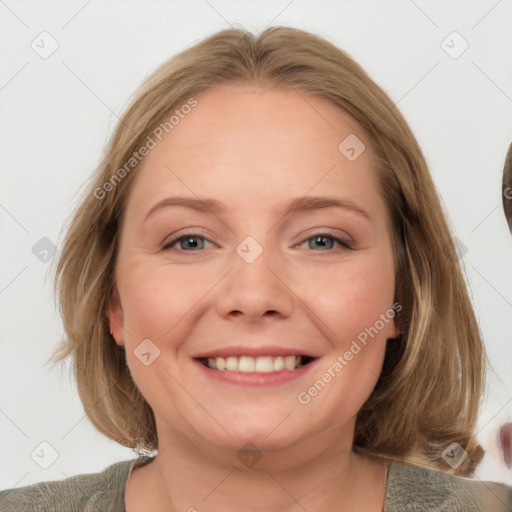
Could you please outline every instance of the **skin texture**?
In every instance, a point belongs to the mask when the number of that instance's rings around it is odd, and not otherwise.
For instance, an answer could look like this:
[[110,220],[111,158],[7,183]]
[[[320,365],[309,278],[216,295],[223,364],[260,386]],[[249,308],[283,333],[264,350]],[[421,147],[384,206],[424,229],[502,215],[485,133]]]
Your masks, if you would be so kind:
[[[155,413],[160,449],[154,462],[133,472],[126,490],[127,512],[184,510],[245,511],[353,510],[380,511],[384,500],[385,467],[351,452],[356,414],[371,393],[381,370],[387,340],[397,335],[394,320],[389,321],[306,406],[298,402],[298,393],[308,390],[366,328],[372,326],[394,304],[394,262],[386,208],[377,186],[369,147],[354,161],[349,161],[337,147],[351,133],[366,141],[353,118],[322,98],[300,95],[292,89],[227,86],[210,89],[197,96],[198,105],[143,159],[126,207],[116,270],[116,284],[108,314],[111,329],[117,343],[125,347],[131,375]],[[235,345],[247,347],[278,346],[317,357],[313,367],[300,378],[276,386],[250,387],[215,381],[201,371],[192,356]],[[327,196],[354,203],[367,212],[368,218],[352,209],[329,207],[283,215],[288,202],[304,196]],[[170,196],[219,200],[226,210],[199,212],[183,206],[161,207],[145,218],[155,204]],[[147,367],[133,353],[145,338],[159,348],[161,354]],[[235,251],[248,235],[256,240],[263,252],[250,264]],[[193,240],[200,249],[192,249],[185,239],[166,251],[160,248],[174,234],[183,235],[192,231],[203,238]],[[251,468],[236,456],[247,442],[256,446],[261,459]],[[314,236],[327,230],[353,245],[352,251],[329,238],[319,240]]]

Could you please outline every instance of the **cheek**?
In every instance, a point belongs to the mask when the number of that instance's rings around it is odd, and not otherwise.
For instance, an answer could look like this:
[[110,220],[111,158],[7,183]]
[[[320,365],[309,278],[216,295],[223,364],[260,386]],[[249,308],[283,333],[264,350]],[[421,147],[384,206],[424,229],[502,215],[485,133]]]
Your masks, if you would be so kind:
[[178,338],[179,333],[182,337],[189,329],[191,320],[202,307],[202,301],[218,280],[215,271],[203,272],[193,265],[179,267],[141,260],[125,267],[120,274],[120,283],[119,288],[123,306],[125,327],[134,342],[139,339],[152,338],[160,341],[171,338]]
[[[374,325],[379,319],[381,314],[388,313],[393,304],[395,283],[392,259],[385,263],[378,261],[369,261],[359,265],[333,272],[323,276],[316,276],[316,279],[309,279],[309,299],[315,306],[315,311],[327,327],[326,333],[330,338],[344,343],[355,338],[366,329]],[[379,322],[383,337],[391,337],[393,323],[388,321],[383,329]]]
[[385,354],[387,339],[394,337],[394,275],[392,258],[388,263],[378,259],[355,266],[345,272],[331,273],[329,279],[315,281],[315,287],[310,289],[316,303],[315,310],[322,322],[316,322],[317,325],[324,324],[328,326],[324,331],[332,346],[323,363],[308,381],[308,385],[297,398],[299,403],[307,406],[310,413],[322,418],[325,425],[340,424],[355,416],[370,395],[380,375]]

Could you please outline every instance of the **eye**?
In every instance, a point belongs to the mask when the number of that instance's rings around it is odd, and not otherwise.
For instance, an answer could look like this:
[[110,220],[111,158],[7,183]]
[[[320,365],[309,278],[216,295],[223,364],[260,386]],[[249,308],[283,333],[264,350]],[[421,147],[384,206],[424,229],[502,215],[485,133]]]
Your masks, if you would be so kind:
[[[199,234],[190,232],[172,237],[163,243],[161,247],[162,250],[170,250],[179,244],[180,252],[196,252],[207,248],[208,243],[215,245],[204,237]],[[336,248],[336,243],[343,248],[352,250],[354,248],[349,241],[336,236],[333,233],[325,232],[314,234],[295,246],[298,247],[308,242],[308,249],[317,249],[321,251],[329,251]]]
[[211,243],[204,237],[194,233],[188,233],[176,236],[175,236],[165,241],[161,248],[163,250],[169,250],[173,248],[176,244],[179,244],[181,250],[189,252],[194,251],[199,251],[205,248],[205,243]]
[[325,232],[327,233],[317,233],[310,237],[305,240],[296,246],[296,248],[308,241],[308,248],[313,249],[318,249],[321,251],[326,251],[330,250],[334,248],[336,243],[342,246],[343,248],[352,250],[354,248],[349,241],[342,238],[338,237],[331,233]]

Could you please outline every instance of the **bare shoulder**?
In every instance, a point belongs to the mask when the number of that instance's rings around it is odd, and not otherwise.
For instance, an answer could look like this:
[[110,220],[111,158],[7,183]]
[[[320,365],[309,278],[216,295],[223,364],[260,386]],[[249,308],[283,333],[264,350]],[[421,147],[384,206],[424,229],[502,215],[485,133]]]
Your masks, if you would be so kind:
[[396,461],[389,464],[386,493],[385,512],[418,512],[426,510],[435,510],[441,512],[510,512],[512,508],[512,488],[500,483],[484,481],[474,478],[456,476],[436,470],[403,463]]

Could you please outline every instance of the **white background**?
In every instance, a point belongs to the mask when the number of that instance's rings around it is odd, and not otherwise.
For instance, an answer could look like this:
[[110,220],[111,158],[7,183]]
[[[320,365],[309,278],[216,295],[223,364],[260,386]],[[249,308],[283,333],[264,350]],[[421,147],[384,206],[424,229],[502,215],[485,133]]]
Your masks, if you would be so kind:
[[[399,105],[424,151],[457,238],[468,248],[463,258],[475,306],[493,368],[477,435],[488,452],[477,472],[478,478],[512,483],[512,474],[501,465],[495,447],[496,428],[501,422],[512,419],[512,238],[508,232],[501,205],[501,177],[506,150],[512,138],[512,0],[450,1],[401,0],[391,1],[261,0],[254,2],[227,0],[194,0],[187,2],[84,1],[48,2],[1,0],[0,5],[0,164],[1,172],[0,205],[1,246],[0,257],[0,489],[102,470],[109,464],[134,457],[134,453],[99,434],[88,421],[74,388],[65,375],[42,366],[58,342],[62,329],[54,308],[48,271],[51,267],[32,254],[32,247],[44,236],[60,247],[63,229],[76,205],[79,189],[98,163],[103,147],[131,93],[147,74],[171,56],[213,32],[235,24],[258,32],[270,24],[294,26],[317,33],[349,52]],[[58,458],[47,470],[37,466],[30,454],[45,440],[58,451]],[[445,52],[441,43],[455,30],[470,44],[467,50],[455,60]],[[58,50],[44,60],[30,46],[46,30],[58,43]],[[452,36],[446,41],[457,53],[464,41]]]

